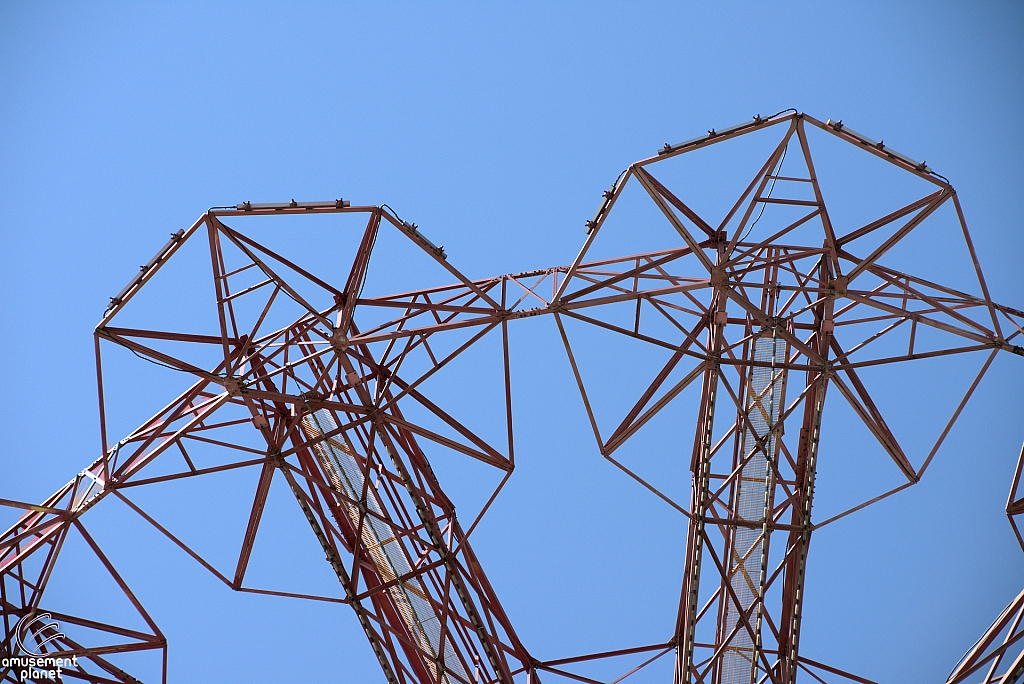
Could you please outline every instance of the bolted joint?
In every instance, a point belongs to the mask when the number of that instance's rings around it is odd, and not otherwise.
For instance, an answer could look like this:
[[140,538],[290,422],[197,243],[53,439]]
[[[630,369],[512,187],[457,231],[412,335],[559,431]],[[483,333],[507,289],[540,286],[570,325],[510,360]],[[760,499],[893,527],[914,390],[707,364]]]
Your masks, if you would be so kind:
[[238,378],[228,377],[222,379],[220,383],[231,396],[237,396],[242,394],[244,390],[244,386]]
[[1005,339],[997,338],[993,342],[993,346],[997,349],[1007,351],[1017,355],[1024,356],[1024,348],[1008,343]]
[[834,297],[844,297],[846,296],[849,283],[849,276],[840,276],[830,282],[828,286],[829,292],[829,296]]
[[311,405],[316,404],[324,400],[325,397],[319,392],[312,390],[307,392],[302,393],[299,395],[302,400]]
[[715,266],[711,272],[710,277],[710,284],[716,288],[722,288],[727,287],[729,282],[728,275],[722,267]]
[[346,335],[339,329],[336,329],[330,338],[330,345],[337,353],[342,354],[346,352],[350,346],[350,342]]

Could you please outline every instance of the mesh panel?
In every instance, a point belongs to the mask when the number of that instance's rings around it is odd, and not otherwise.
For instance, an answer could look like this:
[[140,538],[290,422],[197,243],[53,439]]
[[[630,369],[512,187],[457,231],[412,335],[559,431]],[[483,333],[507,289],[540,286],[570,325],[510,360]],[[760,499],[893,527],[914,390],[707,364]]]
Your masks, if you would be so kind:
[[[741,454],[746,461],[735,484],[735,516],[738,520],[763,523],[770,510],[772,485],[768,463],[775,454],[775,436],[770,433],[781,412],[785,374],[783,370],[757,366],[751,369],[746,412],[749,422],[742,431]],[[723,640],[729,635],[740,621],[740,615],[749,610],[758,598],[764,570],[764,540],[761,527],[735,527],[728,562],[728,583],[738,599],[738,605],[728,597],[724,597],[725,607]],[[722,659],[721,684],[749,684],[755,680],[754,634],[742,625],[725,648]],[[777,364],[784,364],[786,357],[786,342],[775,338],[759,337],[754,341],[753,360]],[[753,628],[756,616],[752,610],[747,619]]]
[[[453,647],[451,632],[445,640],[443,661],[440,657],[441,647],[441,624],[424,582],[417,576],[397,583],[386,590],[409,633],[423,652],[433,680],[437,681],[439,661],[444,663],[445,672],[440,680],[447,684],[453,684],[450,674],[465,682],[471,681]],[[354,529],[358,527],[360,515],[359,507],[349,499],[358,502],[363,492],[365,458],[356,454],[339,436],[323,439],[323,435],[336,431],[338,427],[330,412],[322,409],[302,417],[302,429],[307,439],[314,442],[311,447],[333,488],[348,499],[342,499],[342,506]],[[411,572],[409,559],[393,528],[384,521],[392,518],[385,512],[375,486],[368,486],[365,504],[368,512],[363,521],[361,542],[377,568],[381,581],[387,583]]]

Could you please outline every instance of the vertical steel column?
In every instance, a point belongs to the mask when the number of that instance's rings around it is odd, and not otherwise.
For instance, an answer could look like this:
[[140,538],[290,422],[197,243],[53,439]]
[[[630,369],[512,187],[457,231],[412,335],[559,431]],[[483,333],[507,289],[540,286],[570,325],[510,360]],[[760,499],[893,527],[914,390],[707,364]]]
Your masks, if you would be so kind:
[[701,404],[691,465],[693,482],[691,508],[693,512],[689,524],[684,578],[675,638],[677,653],[674,680],[675,684],[689,684],[694,666],[694,651],[699,605],[699,592],[704,540],[704,531],[709,503],[714,418],[719,377],[719,356],[722,346],[724,329],[727,323],[727,295],[723,284],[720,280],[707,313],[708,321],[709,356],[704,374]]
[[796,468],[796,504],[792,507],[791,526],[784,572],[782,616],[780,621],[779,658],[780,680],[786,684],[792,684],[796,681],[800,630],[802,617],[807,554],[812,530],[811,515],[814,491],[822,415],[826,392],[832,370],[828,359],[834,327],[834,304],[837,294],[832,271],[827,261],[823,259],[819,267],[820,282],[830,284],[823,301],[815,308],[817,327],[813,342],[814,350],[823,361],[818,371],[809,371],[807,379],[808,390],[804,402],[804,416],[799,438]]

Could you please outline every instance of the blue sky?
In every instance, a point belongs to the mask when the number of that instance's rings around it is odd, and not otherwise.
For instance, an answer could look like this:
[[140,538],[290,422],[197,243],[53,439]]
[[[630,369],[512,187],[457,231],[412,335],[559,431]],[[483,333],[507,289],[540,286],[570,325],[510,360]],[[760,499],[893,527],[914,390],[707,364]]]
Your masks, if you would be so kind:
[[[2,3],[0,7],[0,236],[3,371],[8,389],[0,399],[2,498],[41,501],[97,456],[99,446],[91,333],[107,302],[174,231],[188,226],[211,204],[345,197],[362,204],[386,203],[423,228],[471,278],[567,263],[575,256],[601,192],[625,166],[669,143],[792,106],[823,120],[833,118],[928,164],[957,187],[994,300],[1024,309],[1019,276],[1024,240],[1018,212],[1024,169],[1024,9],[1017,3],[800,3],[384,4],[374,8],[328,3]],[[804,654],[882,681],[940,681],[1020,587],[1024,559],[1001,512],[1021,441],[1021,359],[1004,354],[996,362],[920,485],[816,534],[811,548]],[[518,472],[478,534],[477,551],[524,641],[542,657],[615,646],[635,634],[659,634],[677,599],[685,539],[684,522],[601,460],[550,326],[529,324],[516,333]],[[384,681],[348,608],[232,594],[111,500],[85,520],[171,641],[171,680],[269,681],[282,663],[300,659],[311,678],[340,672],[339,681]],[[279,516],[266,534],[262,573],[300,583],[322,583],[326,565],[293,505],[284,496],[269,508]],[[694,418],[683,414],[651,446],[687,461]],[[166,397],[157,377],[126,372],[116,383],[127,402]],[[70,601],[81,601],[88,571],[68,563],[51,590]],[[930,424],[943,409],[891,400],[903,422]],[[180,516],[176,522],[217,553],[223,537]],[[979,358],[940,370],[961,383]],[[824,450],[822,469],[837,493],[854,484],[827,468]],[[171,493],[152,503],[173,514],[183,501]],[[849,436],[850,458],[864,456],[872,445]],[[942,248],[920,267],[944,269]],[[124,661],[145,674],[153,664],[141,657]],[[475,491],[452,484],[472,504]]]

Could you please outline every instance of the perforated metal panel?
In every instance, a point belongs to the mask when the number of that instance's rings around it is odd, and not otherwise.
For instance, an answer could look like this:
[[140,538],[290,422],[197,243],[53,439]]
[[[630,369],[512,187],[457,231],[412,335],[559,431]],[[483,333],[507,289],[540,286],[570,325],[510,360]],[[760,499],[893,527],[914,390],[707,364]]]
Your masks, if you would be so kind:
[[[428,655],[427,664],[433,678],[437,682],[439,657],[443,649],[444,672],[439,680],[447,684],[457,684],[449,674],[464,682],[471,681],[455,651],[449,638],[441,648],[441,625],[427,589],[419,577],[397,582],[386,590],[402,620],[422,651]],[[339,429],[330,411],[320,410],[304,416],[301,422],[304,434],[312,443],[312,449],[335,490],[343,496],[342,504],[353,527],[358,529],[361,512],[357,503],[361,500],[366,479],[364,475],[366,458],[358,454],[339,436],[322,439],[324,435]],[[366,488],[365,506],[367,510],[360,535],[362,543],[371,557],[384,584],[411,573],[412,569],[407,552],[387,521],[389,516],[372,481]]]
[[[775,459],[776,437],[771,431],[781,415],[784,396],[785,372],[774,367],[785,363],[787,345],[780,338],[760,337],[753,342],[753,359],[771,366],[754,366],[750,372],[746,408],[746,427],[742,432],[740,453],[743,463],[735,485],[733,502],[737,520],[759,524],[750,527],[738,526],[734,530],[728,560],[728,585],[736,597],[724,596],[723,639],[727,639],[720,675],[722,684],[750,684],[756,680],[755,643],[757,624],[757,603],[760,598],[767,561],[763,525],[771,510],[773,480],[769,462]],[[750,626],[740,624],[745,613]]]

